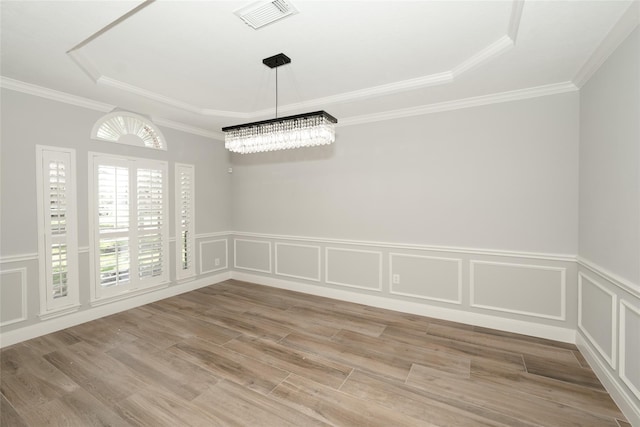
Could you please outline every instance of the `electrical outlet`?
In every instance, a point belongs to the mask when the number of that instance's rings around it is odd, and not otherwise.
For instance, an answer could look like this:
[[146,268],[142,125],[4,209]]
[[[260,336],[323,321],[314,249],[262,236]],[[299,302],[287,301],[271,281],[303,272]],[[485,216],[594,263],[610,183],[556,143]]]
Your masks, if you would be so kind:
[[393,274],[392,276],[392,280],[393,284],[399,284],[400,282],[400,275],[398,274]]
[[219,266],[220,264],[220,260],[219,258],[215,258],[214,262],[215,266]]

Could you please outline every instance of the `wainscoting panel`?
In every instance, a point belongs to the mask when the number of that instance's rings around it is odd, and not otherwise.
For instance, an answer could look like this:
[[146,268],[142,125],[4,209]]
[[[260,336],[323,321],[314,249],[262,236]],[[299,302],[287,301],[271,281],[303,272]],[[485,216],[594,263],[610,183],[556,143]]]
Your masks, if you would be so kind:
[[327,247],[325,250],[325,257],[326,261],[325,268],[326,283],[330,284],[377,291],[382,291],[382,253],[377,251],[354,249],[348,249],[332,247]]
[[214,240],[203,240],[199,241],[199,256],[200,274],[207,274],[228,268],[228,243],[227,239],[216,239]]
[[27,272],[26,268],[18,268],[14,269],[0,271],[0,326],[5,326],[24,321],[27,317]]
[[566,269],[557,267],[472,260],[470,264],[470,300],[473,307],[557,320],[566,320]]
[[616,364],[616,338],[617,296],[592,277],[580,272],[578,276],[578,327],[605,361],[615,370]]
[[637,356],[640,355],[640,306],[634,306],[627,301],[620,299],[620,376],[622,380],[632,392],[640,402],[640,358]]
[[389,281],[391,294],[407,296],[436,301],[458,304],[462,304],[462,259],[436,257],[395,253],[389,253],[390,274]]
[[234,267],[240,269],[266,273],[272,273],[271,262],[271,244],[269,241],[242,239],[236,238],[234,241]]
[[320,281],[321,261],[321,250],[320,246],[275,242],[275,274],[277,275],[313,281]]

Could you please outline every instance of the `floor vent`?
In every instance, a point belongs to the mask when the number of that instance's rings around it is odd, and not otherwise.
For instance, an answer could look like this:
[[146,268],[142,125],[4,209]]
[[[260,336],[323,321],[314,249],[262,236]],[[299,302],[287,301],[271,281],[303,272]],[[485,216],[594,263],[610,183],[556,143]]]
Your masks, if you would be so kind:
[[262,27],[294,14],[298,13],[298,11],[290,2],[283,0],[273,0],[269,1],[260,1],[244,7],[234,12],[239,17],[248,25],[255,29],[258,29]]

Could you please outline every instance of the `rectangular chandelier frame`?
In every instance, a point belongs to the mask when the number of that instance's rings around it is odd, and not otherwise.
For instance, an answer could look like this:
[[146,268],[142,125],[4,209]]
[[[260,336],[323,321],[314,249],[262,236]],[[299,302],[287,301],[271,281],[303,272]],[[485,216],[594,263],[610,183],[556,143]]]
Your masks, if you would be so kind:
[[324,111],[307,113],[243,124],[225,127],[221,129],[225,134],[225,148],[233,152],[244,154],[330,144],[335,141],[335,130],[334,126],[337,122],[336,118]]

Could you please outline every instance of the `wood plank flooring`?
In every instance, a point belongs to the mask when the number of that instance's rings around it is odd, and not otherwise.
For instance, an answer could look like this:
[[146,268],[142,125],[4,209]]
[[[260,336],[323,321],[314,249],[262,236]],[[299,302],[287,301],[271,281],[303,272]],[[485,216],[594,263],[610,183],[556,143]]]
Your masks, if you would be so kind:
[[514,427],[568,426],[621,427],[629,425],[574,345],[385,310],[231,280],[7,347],[0,353],[0,426],[320,426],[505,426]]

